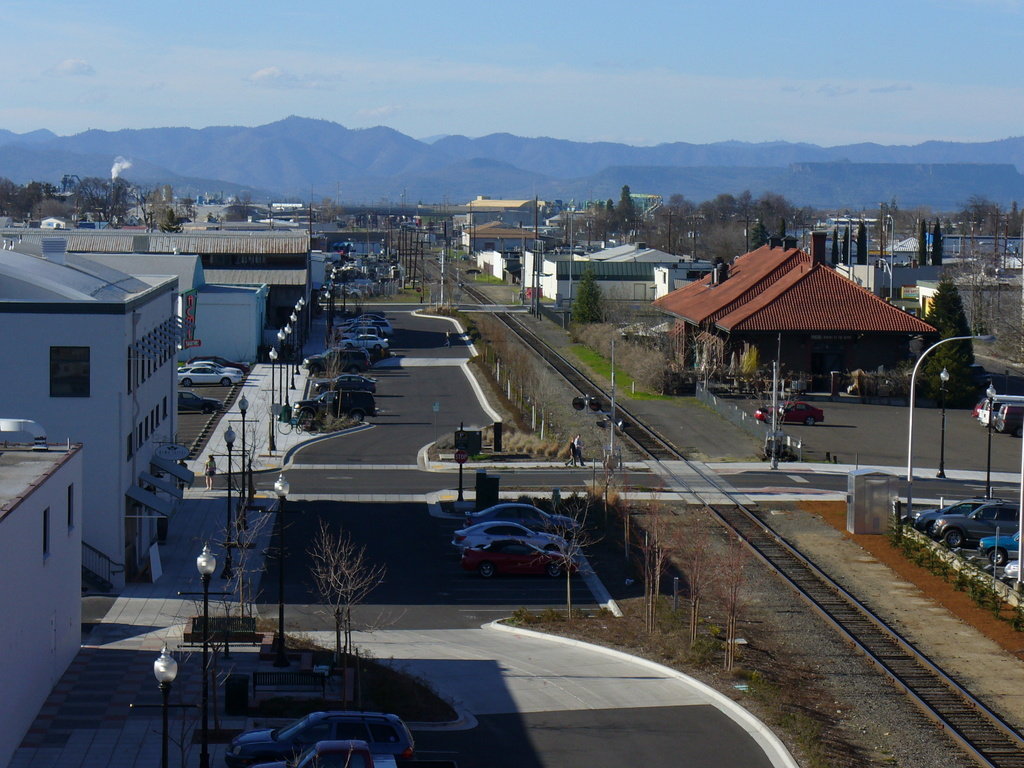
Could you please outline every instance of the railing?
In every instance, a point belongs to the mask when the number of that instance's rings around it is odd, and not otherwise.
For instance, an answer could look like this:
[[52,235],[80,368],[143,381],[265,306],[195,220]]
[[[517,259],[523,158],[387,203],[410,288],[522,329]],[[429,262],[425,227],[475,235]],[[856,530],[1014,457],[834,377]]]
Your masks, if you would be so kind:
[[[769,437],[770,425],[756,419],[745,411],[726,399],[720,398],[709,391],[704,383],[698,382],[696,386],[696,395],[697,399],[709,406],[718,414],[757,439],[764,445]],[[787,447],[798,460],[802,460],[802,440],[793,437],[783,432],[780,445]]]
[[82,569],[84,573],[92,578],[102,587],[108,591],[113,588],[113,576],[124,572],[124,564],[115,562],[106,554],[82,541]]

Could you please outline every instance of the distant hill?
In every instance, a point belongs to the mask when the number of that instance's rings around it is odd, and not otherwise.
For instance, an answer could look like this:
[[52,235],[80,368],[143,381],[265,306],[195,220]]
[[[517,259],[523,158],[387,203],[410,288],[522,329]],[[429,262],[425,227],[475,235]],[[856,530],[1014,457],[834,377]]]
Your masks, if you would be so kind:
[[60,137],[45,129],[21,135],[0,129],[0,174],[22,184],[33,179],[58,183],[64,174],[107,177],[114,158],[121,155],[133,163],[124,178],[143,184],[169,183],[182,193],[249,191],[255,199],[273,196],[305,200],[339,196],[345,202],[409,201],[462,203],[478,194],[513,198],[617,199],[623,183],[637,191],[669,196],[678,193],[698,202],[726,192],[778,192],[799,205],[862,208],[895,198],[903,207],[922,205],[944,210],[955,208],[975,194],[1006,205],[1024,199],[1024,137],[982,143],[928,142],[912,146],[887,146],[869,143],[830,147],[788,142],[752,143],[730,141],[699,145],[679,142],[644,148],[609,142],[577,142],[552,138],[527,138],[501,133],[473,139],[452,134],[419,141],[387,127],[352,130],[333,122],[292,116],[267,125],[98,131]]

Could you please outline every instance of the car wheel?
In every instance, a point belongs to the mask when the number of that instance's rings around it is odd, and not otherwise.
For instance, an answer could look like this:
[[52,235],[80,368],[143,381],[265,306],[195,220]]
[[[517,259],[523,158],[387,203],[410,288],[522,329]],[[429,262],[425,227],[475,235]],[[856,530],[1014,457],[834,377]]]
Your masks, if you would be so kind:
[[382,349],[381,345],[377,344],[373,345],[373,350],[378,353],[380,353]]
[[1024,427],[1016,427],[1012,433],[1014,437],[1021,438],[1024,434]]
[[483,561],[478,567],[478,571],[479,575],[485,578],[489,578],[495,576],[496,570],[494,564],[489,561]]
[[365,419],[365,412],[359,409],[354,409],[349,412],[349,417],[353,420],[361,422]]
[[182,386],[187,387],[191,387],[193,383],[191,379],[189,378],[183,378],[180,383]]
[[223,377],[220,382],[222,386],[231,386],[232,382],[230,378],[226,377]]
[[556,563],[549,563],[546,567],[546,571],[547,575],[553,578],[559,577],[562,573],[562,569],[560,564]]
[[958,529],[953,528],[945,532],[942,540],[951,548],[958,548],[962,546],[964,542],[964,534]]
[[297,421],[298,425],[304,429],[308,429],[315,419],[315,412],[309,409],[305,409],[299,412]]
[[216,409],[212,406],[208,405],[203,407],[202,412],[205,414],[210,414],[214,413]]
[[804,424],[808,426],[813,426],[816,422],[815,418],[813,416],[809,416],[804,419]]
[[990,561],[993,565],[1001,567],[1005,566],[1008,560],[1008,554],[1006,550],[999,547],[997,547],[990,551],[989,556]]

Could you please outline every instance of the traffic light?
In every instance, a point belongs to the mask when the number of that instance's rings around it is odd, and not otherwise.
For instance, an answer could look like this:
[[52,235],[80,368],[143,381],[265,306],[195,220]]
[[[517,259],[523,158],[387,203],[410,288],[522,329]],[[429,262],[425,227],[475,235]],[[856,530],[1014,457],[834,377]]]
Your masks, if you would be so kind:
[[595,397],[589,397],[588,400],[588,406],[592,412],[600,412],[604,410],[604,407],[602,402],[599,398]]
[[575,410],[581,411],[587,409],[593,412],[601,412],[605,410],[605,403],[596,396],[581,396],[573,398],[572,405]]
[[588,398],[582,397],[575,397],[572,401],[572,406],[575,410],[580,411],[587,407]]

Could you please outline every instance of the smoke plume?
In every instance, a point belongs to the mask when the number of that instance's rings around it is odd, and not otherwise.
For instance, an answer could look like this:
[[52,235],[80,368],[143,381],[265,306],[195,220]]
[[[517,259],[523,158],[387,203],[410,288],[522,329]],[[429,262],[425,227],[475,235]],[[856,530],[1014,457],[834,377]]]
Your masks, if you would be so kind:
[[114,180],[118,178],[122,172],[132,167],[132,162],[126,159],[121,156],[117,156],[111,168],[111,179]]

